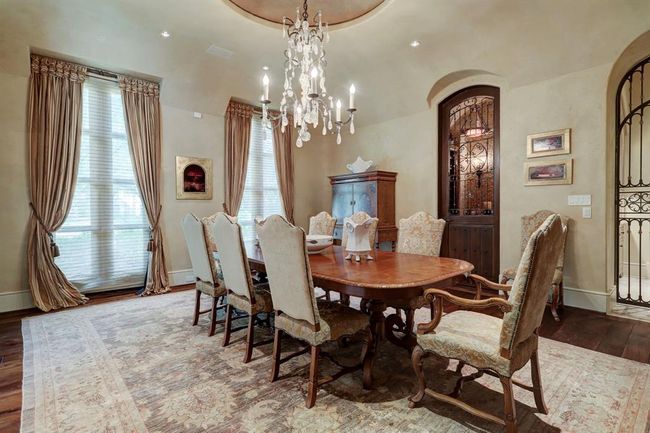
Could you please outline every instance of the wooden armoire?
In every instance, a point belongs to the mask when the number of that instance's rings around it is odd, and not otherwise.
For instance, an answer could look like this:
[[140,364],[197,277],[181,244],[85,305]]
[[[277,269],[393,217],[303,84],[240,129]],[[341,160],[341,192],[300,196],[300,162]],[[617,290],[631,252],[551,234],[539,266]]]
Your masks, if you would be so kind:
[[377,243],[390,242],[395,243],[397,239],[397,230],[395,216],[395,186],[397,173],[384,171],[371,171],[360,173],[353,173],[329,177],[332,188],[332,215],[337,219],[334,234],[334,238],[338,240],[342,239],[343,219],[351,215],[356,212],[363,211],[379,219],[377,237]]

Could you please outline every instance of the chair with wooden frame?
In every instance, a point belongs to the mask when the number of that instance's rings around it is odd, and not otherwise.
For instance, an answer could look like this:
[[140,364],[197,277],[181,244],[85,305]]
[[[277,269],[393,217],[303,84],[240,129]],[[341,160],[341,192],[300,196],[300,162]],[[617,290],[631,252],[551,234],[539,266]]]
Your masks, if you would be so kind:
[[[319,387],[355,370],[363,369],[363,386],[368,389],[371,385],[372,339],[368,316],[354,309],[339,303],[316,300],[306,246],[306,235],[302,229],[292,225],[279,215],[273,215],[257,225],[258,236],[270,285],[275,314],[275,330],[271,382],[278,379],[280,365],[289,359],[311,351],[308,392],[306,399],[307,409],[314,406]],[[321,352],[321,345],[329,341],[337,341],[343,337],[351,336],[362,333],[365,337],[360,363],[354,366],[342,366],[335,362],[341,369],[330,376],[319,378],[318,371],[319,356],[331,358],[327,353]],[[281,359],[281,338],[283,333],[307,343],[306,347]]]
[[[196,296],[193,322],[193,326],[197,325],[198,321],[200,315],[210,313],[210,321],[209,336],[214,335],[217,324],[224,323],[224,320],[217,320],[217,314],[218,310],[225,308],[226,289],[221,282],[220,270],[216,261],[212,259],[205,234],[204,227],[201,221],[194,215],[190,213],[183,218],[181,223],[195,277]],[[210,309],[202,311],[200,310],[202,293],[212,298],[212,305]]]
[[267,320],[273,311],[271,295],[267,284],[254,285],[244,245],[240,226],[235,220],[224,213],[219,211],[216,216],[212,229],[212,236],[219,246],[220,262],[223,279],[227,292],[228,305],[226,311],[226,318],[223,344],[225,348],[229,343],[232,330],[232,322],[233,308],[247,313],[249,318],[246,342],[246,348],[243,362],[248,363],[251,359],[253,347],[271,343],[271,340],[254,343],[254,326],[260,313],[267,313]]
[[[371,249],[374,250],[376,246],[376,238],[378,222],[377,218],[371,225],[369,229],[370,236],[369,237],[369,241]],[[370,215],[363,211],[353,213],[349,218],[358,225],[369,218],[371,218]],[[344,249],[347,245],[348,237],[349,236],[348,231],[344,229],[342,234],[341,245]],[[349,296],[341,294],[340,302],[345,305],[349,305],[350,301]],[[366,308],[365,307],[365,302],[366,301],[362,300],[362,309]]]
[[[549,300],[552,315],[556,321],[560,321],[558,310],[563,304],[563,283],[564,253],[568,229],[569,218],[564,216],[560,216],[564,231],[562,252],[559,256],[552,282],[550,287]],[[541,210],[531,215],[526,215],[521,218],[522,222],[521,237],[521,251],[523,252],[531,235],[550,215],[555,213],[548,210]],[[501,273],[500,284],[507,285],[515,279],[517,269],[513,267],[505,270]],[[480,295],[481,285],[477,286],[479,297]],[[506,291],[508,289],[499,289]]]
[[332,217],[328,212],[323,211],[314,216],[310,217],[309,222],[309,229],[308,234],[313,235],[322,235],[333,236],[336,222],[336,218]]
[[[517,430],[513,384],[533,392],[537,409],[544,414],[548,412],[543,396],[538,357],[538,330],[542,320],[549,286],[555,270],[555,265],[563,247],[563,229],[559,215],[551,215],[531,236],[521,259],[509,300],[496,297],[480,300],[470,300],[458,297],[438,289],[430,289],[425,292],[425,298],[435,304],[435,318],[431,322],[418,325],[417,343],[412,354],[412,362],[418,382],[417,393],[409,398],[409,406],[414,407],[426,395],[453,405],[481,418],[504,425],[508,433],[515,433]],[[485,373],[499,378],[504,390],[504,419],[470,406],[458,399],[464,383],[480,378]],[[430,354],[459,361],[456,372],[460,377],[452,394],[442,394],[426,387],[423,369],[423,358]],[[504,312],[503,319],[471,311],[459,310],[443,316],[443,300],[468,309],[481,309],[496,306]],[[532,386],[513,380],[511,375],[526,365],[530,360],[532,375]],[[462,369],[467,364],[478,371],[466,376],[462,376]]]
[[[420,211],[405,219],[400,219],[396,252],[400,253],[415,254],[439,257],[441,243],[446,223],[445,219],[437,219],[425,212]],[[428,305],[423,296],[404,302],[386,304],[396,310],[396,314],[392,314],[387,317],[385,326],[393,326],[397,331],[406,332],[413,332],[415,310]],[[433,308],[431,304],[431,319],[434,318]],[[402,318],[401,309],[405,315],[405,322]]]

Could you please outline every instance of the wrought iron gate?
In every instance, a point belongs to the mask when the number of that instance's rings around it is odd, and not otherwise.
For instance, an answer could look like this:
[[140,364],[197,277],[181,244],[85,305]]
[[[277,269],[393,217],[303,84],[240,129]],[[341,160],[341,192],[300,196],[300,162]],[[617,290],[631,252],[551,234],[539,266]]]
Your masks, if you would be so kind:
[[641,306],[650,307],[650,149],[644,149],[650,139],[650,101],[650,56],[628,71],[619,85],[616,96],[616,231],[616,250],[617,302]]

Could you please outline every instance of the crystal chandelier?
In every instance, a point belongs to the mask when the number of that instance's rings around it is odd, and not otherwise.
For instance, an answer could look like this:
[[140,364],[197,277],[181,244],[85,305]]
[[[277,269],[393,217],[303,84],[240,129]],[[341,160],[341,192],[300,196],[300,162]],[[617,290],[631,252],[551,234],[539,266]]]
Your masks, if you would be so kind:
[[284,16],[282,26],[283,38],[288,38],[288,47],[285,51],[284,83],[279,115],[272,115],[269,110],[269,88],[270,80],[266,73],[262,79],[263,93],[261,100],[263,122],[270,127],[280,127],[283,133],[289,124],[289,112],[293,113],[293,127],[298,129],[297,147],[302,147],[303,143],[310,140],[309,124],[316,129],[322,124],[322,134],[335,133],[337,145],[341,143],[341,127],[349,124],[349,132],[354,135],[354,114],[356,110],[354,103],[355,88],[352,84],[349,89],[348,119],[341,121],[342,104],[340,99],[335,99],[327,93],[325,83],[325,68],[327,64],[324,47],[329,40],[328,25],[322,22],[322,13],[318,11],[310,27],[307,0],[304,0],[302,13],[297,8],[295,21]]

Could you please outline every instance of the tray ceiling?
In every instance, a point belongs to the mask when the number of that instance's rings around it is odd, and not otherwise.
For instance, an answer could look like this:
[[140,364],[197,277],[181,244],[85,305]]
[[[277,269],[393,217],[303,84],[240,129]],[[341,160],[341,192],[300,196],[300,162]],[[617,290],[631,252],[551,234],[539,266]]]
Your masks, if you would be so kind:
[[[328,24],[333,25],[349,22],[362,16],[370,12],[386,1],[384,0],[348,0],[335,2],[331,0],[312,0],[308,2],[308,8],[311,18],[316,11],[322,10],[324,19]],[[227,0],[240,9],[254,16],[273,23],[282,23],[282,18],[285,16],[295,19],[296,13],[296,8],[302,9],[302,0],[276,0],[270,1],[248,0]]]

